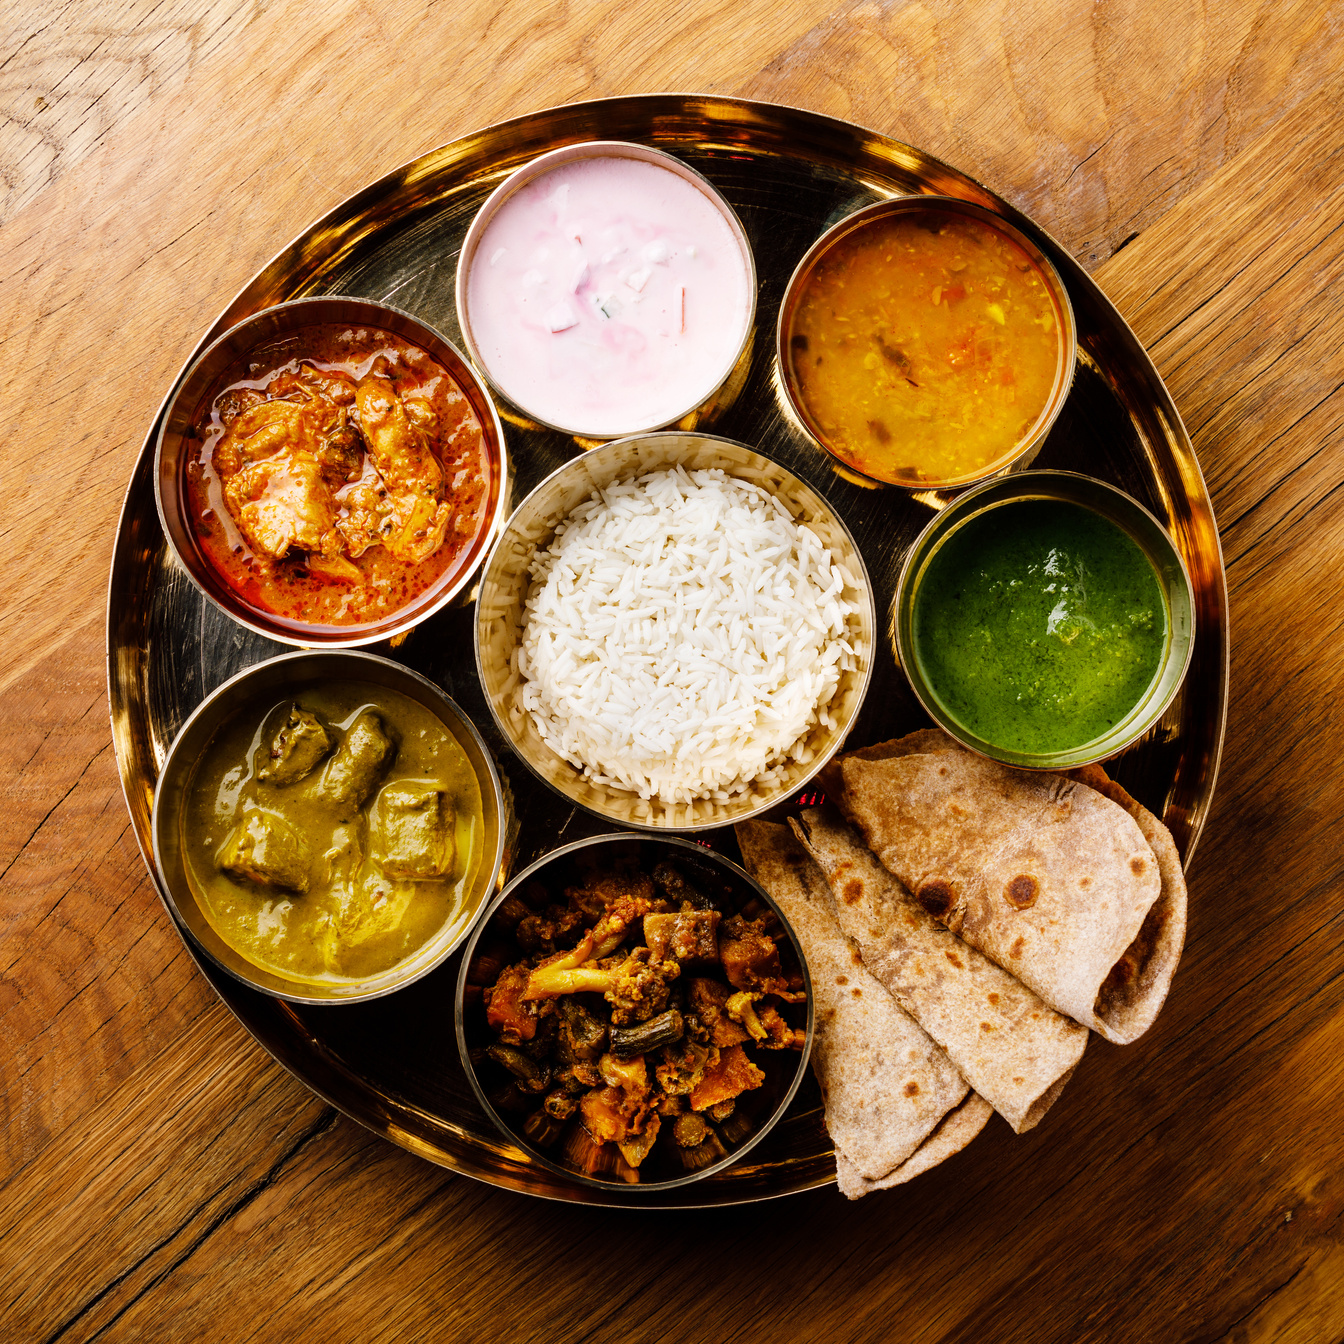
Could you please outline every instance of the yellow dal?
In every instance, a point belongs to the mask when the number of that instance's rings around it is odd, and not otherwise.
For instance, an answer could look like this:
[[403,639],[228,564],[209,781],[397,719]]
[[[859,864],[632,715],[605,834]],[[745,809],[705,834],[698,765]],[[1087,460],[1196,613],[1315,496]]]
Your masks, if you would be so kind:
[[828,251],[807,280],[790,328],[789,352],[799,394],[823,440],[839,458],[871,477],[894,481],[952,481],[983,472],[1009,457],[1030,431],[1049,400],[1059,361],[1060,325],[1054,301],[1039,270],[1022,249],[993,228],[962,216],[931,210],[922,214],[879,218],[847,235]]

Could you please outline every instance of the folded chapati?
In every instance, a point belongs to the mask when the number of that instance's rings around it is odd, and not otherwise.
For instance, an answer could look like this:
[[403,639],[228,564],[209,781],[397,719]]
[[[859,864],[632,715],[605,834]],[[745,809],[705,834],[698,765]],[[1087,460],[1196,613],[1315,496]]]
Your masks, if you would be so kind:
[[[904,883],[924,909],[1059,1010],[1118,1044],[1134,1040],[1153,1022],[1167,993],[1184,937],[1185,895],[1173,844],[1164,862],[1130,810],[1084,783],[1055,774],[1017,771],[955,748],[898,755],[902,743],[892,743],[883,759],[842,761],[840,804],[886,868]],[[1147,814],[1159,845],[1171,842],[1156,819]]]
[[856,943],[866,968],[946,1052],[966,1081],[1020,1133],[1035,1126],[1058,1095],[1086,1047],[1088,1030],[1052,1009],[1027,987],[934,920],[878,861],[856,833],[830,808],[813,808],[789,823],[828,880],[841,931]]
[[876,1180],[866,1179],[841,1151],[837,1151],[837,1183],[841,1192],[851,1199],[856,1199],[869,1192],[888,1188],[905,1183],[942,1162],[962,1149],[980,1132],[993,1112],[991,1105],[973,1091],[969,1091],[963,1101],[948,1113],[912,1156],[885,1176]]
[[894,1184],[917,1173],[914,1167],[898,1178],[899,1171],[917,1158],[931,1140],[938,1161],[961,1148],[982,1128],[990,1108],[971,1107],[946,1133],[938,1133],[946,1117],[960,1108],[970,1089],[946,1055],[866,969],[837,923],[825,878],[786,825],[746,821],[736,827],[747,869],[775,899],[796,933],[809,967],[814,1001],[815,1034],[811,1058],[824,1097],[826,1126],[836,1147],[846,1195],[853,1199],[884,1182]]

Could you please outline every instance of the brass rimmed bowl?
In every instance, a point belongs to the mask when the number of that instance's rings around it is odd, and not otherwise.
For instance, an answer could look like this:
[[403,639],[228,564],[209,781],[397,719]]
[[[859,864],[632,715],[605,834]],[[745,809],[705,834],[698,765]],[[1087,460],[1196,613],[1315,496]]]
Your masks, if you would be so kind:
[[[1076,472],[1031,470],[987,482],[961,495],[934,518],[909,551],[900,576],[891,618],[891,632],[897,659],[922,706],[940,727],[972,751],[1015,767],[1058,771],[1108,759],[1152,729],[1178,694],[1194,649],[1195,615],[1193,589],[1186,565],[1166,529],[1136,500],[1116,487]],[[915,610],[920,587],[938,551],[965,525],[1001,510],[1004,529],[1011,527],[1011,509],[1016,504],[1040,500],[1077,504],[1114,524],[1139,547],[1153,569],[1166,609],[1166,636],[1158,668],[1146,690],[1108,732],[1066,750],[1034,751],[1006,748],[987,740],[961,724],[939,695],[921,659],[915,633]]]
[[[796,935],[772,898],[739,865],[702,845],[677,837],[656,837],[625,832],[594,836],[557,849],[518,874],[486,911],[463,955],[456,991],[456,1033],[463,1066],[482,1110],[511,1144],[555,1174],[631,1204],[715,1175],[732,1176],[730,1168],[753,1148],[783,1116],[804,1078],[815,1031],[810,975]],[[585,873],[599,872],[612,859],[635,863],[646,875],[660,862],[670,862],[725,915],[741,913],[750,918],[771,911],[803,976],[806,1004],[784,1005],[780,1012],[793,1028],[806,1030],[803,1050],[752,1050],[749,1057],[767,1075],[759,1088],[741,1093],[728,1120],[712,1124],[702,1146],[680,1152],[669,1134],[661,1133],[632,1183],[630,1169],[618,1161],[614,1144],[594,1145],[586,1138],[579,1115],[557,1125],[540,1112],[546,1089],[524,1091],[515,1085],[518,1076],[485,1052],[499,1041],[487,1022],[483,996],[504,969],[527,956],[514,937],[517,911],[544,895],[560,905],[565,887],[581,884]],[[549,1067],[548,1056],[533,1061],[541,1071]],[[538,1076],[528,1081],[533,1090],[542,1082]],[[649,1058],[645,1066],[651,1073],[656,1061]]]
[[[870,204],[841,219],[822,234],[800,260],[789,281],[779,312],[776,330],[776,356],[780,387],[788,407],[808,437],[834,460],[840,473],[864,484],[895,485],[911,491],[955,490],[984,479],[1026,468],[1035,457],[1060,412],[1073,381],[1078,331],[1068,291],[1050,260],[1029,237],[992,210],[974,202],[955,197],[921,194],[900,196]],[[901,473],[876,474],[852,460],[821,424],[801,388],[797,365],[800,354],[793,341],[799,306],[819,268],[845,241],[894,219],[930,217],[952,215],[975,221],[999,234],[1027,257],[1040,275],[1055,313],[1056,359],[1052,384],[1045,404],[1026,431],[978,469],[945,478]]]
[[[708,179],[673,154],[642,144],[622,141],[594,140],[566,145],[541,155],[516,169],[487,198],[473,219],[461,246],[456,273],[456,310],[464,342],[471,357],[505,405],[505,414],[524,428],[549,428],[574,437],[583,446],[670,426],[685,430],[707,427],[732,404],[746,382],[755,328],[757,273],[752,248],[736,212]],[[503,379],[482,349],[472,321],[471,276],[480,243],[501,209],[512,197],[547,174],[578,161],[602,158],[621,158],[646,163],[672,174],[705,197],[727,226],[739,252],[745,278],[746,300],[739,337],[724,360],[718,375],[711,383],[694,388],[683,404],[666,413],[632,417],[619,427],[559,419],[548,412],[535,391],[515,380]]]
[[[169,750],[155,789],[151,826],[154,858],[167,908],[177,924],[208,959],[240,982],[278,998],[305,1004],[350,1004],[381,997],[416,981],[442,963],[466,939],[501,880],[507,826],[506,801],[488,748],[465,713],[432,683],[402,665],[361,651],[313,651],[283,654],[246,669],[214,690],[185,722]],[[258,715],[287,697],[302,695],[305,688],[338,681],[394,690],[428,709],[463,750],[480,788],[483,816],[479,861],[461,905],[441,929],[411,954],[383,972],[359,979],[293,979],[258,965],[225,940],[210,917],[186,853],[186,803],[196,769],[215,736],[240,714]]]
[[[871,679],[876,618],[871,585],[864,561],[843,521],[816,491],[777,462],[743,445],[709,435],[668,432],[614,441],[573,459],[540,483],[513,513],[482,573],[475,630],[477,672],[492,714],[509,745],[535,775],[569,801],[613,824],[647,830],[695,830],[732,824],[757,815],[801,790],[841,747],[858,714]],[[522,641],[530,567],[537,552],[549,545],[559,524],[585,499],[614,482],[677,466],[690,470],[712,468],[759,487],[780,501],[792,517],[815,532],[849,580],[841,595],[854,607],[847,630],[857,666],[844,672],[827,710],[834,726],[816,723],[805,733],[800,759],[785,763],[777,780],[748,787],[728,801],[667,802],[596,782],[546,743],[518,697],[517,651]]]
[[[391,306],[359,298],[332,296],[292,300],[258,311],[219,336],[193,362],[168,400],[155,447],[154,486],[159,518],[168,544],[195,587],[214,605],[244,627],[279,642],[300,647],[352,648],[398,637],[454,601],[467,590],[491,546],[509,506],[509,461],[502,428],[492,399],[470,363],[452,342],[424,321]],[[185,464],[202,446],[197,429],[203,410],[254,354],[301,356],[300,332],[317,327],[350,327],[390,333],[423,350],[448,371],[468,401],[481,426],[488,475],[479,527],[442,575],[423,592],[387,616],[363,624],[327,625],[290,619],[253,605],[226,581],[204,551],[193,523],[186,493]]]

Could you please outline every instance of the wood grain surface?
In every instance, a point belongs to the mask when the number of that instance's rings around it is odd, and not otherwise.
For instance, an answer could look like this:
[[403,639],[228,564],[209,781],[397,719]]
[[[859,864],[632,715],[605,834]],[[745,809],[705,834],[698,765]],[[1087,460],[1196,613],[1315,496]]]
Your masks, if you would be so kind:
[[[1322,1342],[1344,1340],[1344,862],[1335,829],[1344,801],[1337,745],[1344,674],[1343,334],[1336,314],[1344,250],[1344,17],[1338,4],[1268,0],[831,0],[539,5],[187,0],[15,0],[0,15],[0,532],[7,556],[0,619],[4,805],[0,817],[0,1340],[787,1340]],[[1191,935],[1167,1008],[1150,1034],[1121,1051],[1096,1040],[1063,1098],[1036,1131],[1017,1139],[996,1123],[955,1160],[911,1185],[850,1205],[833,1190],[715,1214],[615,1214],[535,1202],[451,1176],[343,1120],[273,1063],[212,996],[163,913],[130,833],[110,743],[104,677],[104,593],[120,498],[147,425],[196,336],[273,253],[323,210],[394,165],[483,124],[560,101],[674,88],[787,102],[859,121],[954,162],[1032,214],[1095,275],[1150,350],[1184,416],[1212,492],[1226,553],[1233,636],[1232,699],[1222,781],[1191,877]]]

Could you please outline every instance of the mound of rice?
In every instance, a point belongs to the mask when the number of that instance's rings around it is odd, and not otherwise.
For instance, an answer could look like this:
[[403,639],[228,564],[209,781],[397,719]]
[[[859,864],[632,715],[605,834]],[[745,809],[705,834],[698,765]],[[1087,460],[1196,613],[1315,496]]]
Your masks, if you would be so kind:
[[769,786],[791,760],[806,763],[812,755],[801,739],[815,723],[834,727],[827,711],[842,672],[857,662],[845,631],[853,607],[840,596],[850,579],[816,536],[764,490],[719,471],[675,468],[612,484],[576,508],[532,563],[521,644],[516,654],[517,696],[549,746],[595,781],[673,803],[704,799],[726,801],[753,783]]

